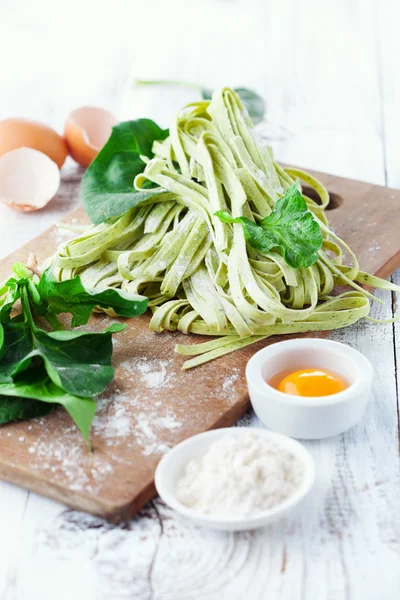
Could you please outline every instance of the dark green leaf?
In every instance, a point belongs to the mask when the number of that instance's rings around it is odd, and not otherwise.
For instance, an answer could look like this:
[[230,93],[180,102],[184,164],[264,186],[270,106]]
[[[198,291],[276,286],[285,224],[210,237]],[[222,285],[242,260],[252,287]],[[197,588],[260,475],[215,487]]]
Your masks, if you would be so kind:
[[[147,299],[142,297],[120,294],[115,290],[105,290],[99,294],[86,291],[78,278],[66,283],[71,285],[68,289],[64,286],[59,289],[57,283],[46,277],[43,281],[43,292],[50,295],[45,298],[41,297],[33,278],[22,277],[18,280],[9,280],[2,290],[8,296],[3,300],[0,324],[0,423],[23,418],[29,418],[43,414],[55,404],[62,404],[69,413],[86,439],[89,440],[89,432],[96,408],[92,397],[102,392],[114,377],[114,370],[111,365],[112,353],[112,334],[123,330],[126,326],[116,323],[103,332],[63,331],[46,332],[35,324],[32,311],[44,315],[53,322],[58,318],[49,309],[48,300],[54,295],[61,304],[62,312],[70,312],[71,308],[82,311],[78,319],[83,319],[83,312],[90,314],[94,306],[101,304],[106,307],[115,306],[116,310],[129,315],[141,314],[147,308]],[[20,297],[22,312],[11,320],[10,313],[14,302]]]
[[[245,88],[234,88],[234,90],[239,96],[244,106],[247,110],[254,124],[257,124],[263,120],[265,115],[265,103],[262,97],[252,90]],[[212,99],[213,90],[209,88],[202,88],[202,97],[205,99]]]
[[50,404],[46,404],[29,398],[22,398],[17,396],[13,397],[0,395],[0,424],[4,424],[12,421],[28,419],[44,416],[53,409],[54,405]]
[[3,343],[1,347],[0,376],[0,383],[4,383],[11,382],[16,374],[28,368],[31,362],[29,355],[33,348],[32,336],[29,324],[26,320],[22,321],[17,318],[2,323]]
[[[103,332],[65,331],[47,332],[37,327],[33,320],[29,304],[29,297],[25,288],[21,292],[22,307],[25,316],[24,327],[29,327],[29,332],[25,332],[20,337],[25,345],[21,351],[16,341],[12,346],[13,339],[10,338],[10,348],[16,347],[19,353],[14,351],[11,357],[13,361],[3,377],[2,381],[6,382],[13,378],[15,374],[26,368],[32,359],[42,359],[49,377],[58,386],[64,389],[67,393],[84,397],[89,397],[102,393],[113,378],[115,370],[111,367],[112,349],[112,334],[123,330],[126,326],[122,324],[114,324]],[[2,357],[1,365],[6,369],[7,365]],[[29,353],[24,354],[31,343]]]
[[212,95],[214,90],[210,88],[203,87],[201,90],[202,98],[206,100],[210,100],[212,99]]
[[145,163],[141,160],[140,154],[152,158],[152,146],[154,141],[161,141],[168,137],[169,131],[163,130],[150,119],[140,119],[139,120],[123,122],[113,128],[111,136],[103,148],[91,164],[83,177],[82,183],[81,200],[88,215],[92,222],[97,224],[106,221],[112,217],[118,216],[152,196],[156,193],[152,191],[136,191],[133,186],[134,177],[144,171]]
[[56,314],[67,312],[73,314],[72,325],[74,327],[86,324],[93,310],[97,305],[106,308],[112,308],[120,317],[133,317],[141,315],[148,309],[148,299],[142,296],[130,294],[121,290],[114,289],[96,290],[87,290],[83,285],[79,276],[67,281],[57,282],[49,269],[44,272],[39,283],[38,288],[41,298],[47,301],[49,311]]
[[48,374],[55,384],[71,394],[87,398],[100,394],[114,378],[114,369],[111,365],[112,351],[112,333],[120,331],[125,326],[114,323],[109,329],[99,333],[91,333],[68,331],[58,331],[48,333],[37,328],[34,333],[35,349],[30,356],[40,356],[43,360]]
[[277,201],[273,211],[258,224],[246,217],[233,218],[225,211],[219,211],[215,214],[224,222],[242,224],[246,241],[254,248],[262,253],[267,253],[274,248],[279,249],[288,265],[294,268],[302,268],[309,267],[318,260],[318,251],[322,245],[322,236],[320,227],[307,207],[306,203],[295,183],[286,192],[285,196]]
[[[96,410],[96,403],[91,399],[81,398],[67,393],[54,384],[48,377],[43,368],[31,369],[25,373],[23,378],[19,378],[15,382],[0,384],[0,418],[4,424],[6,418],[13,420],[16,418],[27,418],[39,415],[37,403],[28,403],[25,407],[22,399],[30,399],[46,403],[50,405],[59,404],[63,406],[68,412],[86,440],[89,442],[89,432]],[[10,397],[10,405],[7,410],[5,397]]]
[[254,124],[258,124],[264,119],[265,113],[265,103],[262,97],[258,95],[255,91],[244,88],[235,88],[236,93],[238,94],[244,106],[247,110]]

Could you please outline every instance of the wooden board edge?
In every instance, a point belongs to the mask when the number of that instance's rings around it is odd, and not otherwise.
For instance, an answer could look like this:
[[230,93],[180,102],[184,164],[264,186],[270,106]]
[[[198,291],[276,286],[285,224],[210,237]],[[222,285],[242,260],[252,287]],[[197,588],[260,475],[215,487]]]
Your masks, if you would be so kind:
[[400,251],[395,255],[388,261],[379,269],[377,271],[374,275],[383,279],[389,279],[392,274],[399,268],[400,264]]
[[[34,473],[19,466],[2,462],[0,466],[0,479],[58,502],[69,508],[80,511],[84,511],[114,524],[128,521],[133,517],[151,500],[157,495],[153,474],[140,494],[133,499],[125,502],[120,505],[111,504],[104,501],[80,490],[69,489],[55,482],[48,482],[41,477],[39,471],[36,478]],[[246,411],[250,406],[250,401],[247,393],[242,401],[238,403],[220,417],[209,429],[228,427],[237,421]]]

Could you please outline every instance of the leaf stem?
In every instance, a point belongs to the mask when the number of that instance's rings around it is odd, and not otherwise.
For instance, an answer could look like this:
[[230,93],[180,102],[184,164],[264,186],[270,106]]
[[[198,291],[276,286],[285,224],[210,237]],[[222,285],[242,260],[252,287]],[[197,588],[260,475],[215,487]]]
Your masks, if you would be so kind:
[[22,313],[24,317],[29,323],[33,330],[34,328],[35,330],[35,325],[32,314],[31,309],[27,287],[24,285],[25,286],[21,286],[20,295],[21,299]]
[[32,278],[33,274],[32,270],[31,270],[20,262],[14,263],[12,268],[13,270],[15,275],[20,278],[25,278],[29,279]]
[[49,311],[43,315],[46,320],[51,326],[54,330],[58,331],[63,330],[65,329],[63,324],[61,323],[56,314],[52,313]]
[[28,288],[34,303],[38,305],[41,303],[41,298],[39,293],[32,279],[28,279]]
[[200,93],[202,86],[198,84],[191,82],[180,81],[174,80],[144,80],[136,79],[134,81],[134,85],[142,86],[143,85],[154,85],[152,86],[166,85],[186,87],[198,90]]

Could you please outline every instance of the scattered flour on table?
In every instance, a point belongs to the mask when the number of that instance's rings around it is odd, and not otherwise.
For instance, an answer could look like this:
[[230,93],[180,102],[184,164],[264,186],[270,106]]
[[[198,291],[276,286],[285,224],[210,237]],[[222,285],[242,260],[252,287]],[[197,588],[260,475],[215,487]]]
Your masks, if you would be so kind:
[[377,246],[373,246],[369,247],[368,251],[369,253],[381,250],[381,246],[379,245],[375,245]]
[[129,376],[139,375],[141,380],[146,386],[148,388],[170,387],[172,375],[172,361],[164,360],[152,360],[145,358],[141,358],[137,359],[123,361],[119,366],[128,373]]
[[172,414],[165,417],[150,416],[145,413],[140,413],[137,417],[135,434],[138,442],[142,447],[142,453],[144,456],[148,456],[152,454],[165,453],[170,449],[170,445],[160,440],[157,434],[158,431],[167,429],[171,431],[182,427],[182,423],[176,420]]
[[238,381],[240,373],[238,368],[234,368],[232,371],[232,374],[226,377],[223,382],[222,389],[223,393],[232,392],[234,388],[235,383]]
[[88,451],[86,444],[75,426],[68,427],[63,432],[62,437],[56,438],[53,431],[46,431],[46,424],[42,421],[45,435],[39,435],[27,450],[36,460],[30,464],[32,468],[49,473],[55,481],[59,480],[68,482],[68,487],[73,490],[84,490],[95,494],[109,474],[113,472],[113,467],[103,454]]
[[[173,359],[167,360],[162,360],[148,359],[144,357],[125,360],[118,365],[133,382],[139,377],[142,383],[150,390],[155,390],[158,388],[172,388],[178,384],[176,378],[176,367]],[[214,389],[207,388],[207,396],[204,400],[208,401],[213,397],[224,400],[228,404],[234,404],[238,399],[235,387],[240,377],[240,369],[234,366],[222,381],[222,386],[215,385]],[[195,398],[197,403],[201,403],[203,399],[198,393],[198,389],[194,386],[193,389],[185,389],[185,396],[184,401],[191,400]],[[155,407],[160,405],[152,399],[152,403]]]
[[[121,438],[125,439],[127,443],[135,439],[139,445],[144,456],[155,454],[165,453],[170,447],[163,439],[165,432],[181,428],[183,424],[171,413],[161,416],[152,408],[145,410],[140,398],[117,391],[111,397],[98,400],[98,410],[93,422],[93,432],[101,437],[108,446],[114,446],[121,443]],[[132,406],[137,406],[138,412],[132,410]]]
[[96,415],[93,421],[92,429],[94,433],[100,435],[105,440],[107,445],[112,445],[118,442],[118,438],[125,437],[131,433],[131,419],[126,407],[129,403],[130,397],[126,394],[117,393],[111,398],[103,398],[97,401],[97,410]]

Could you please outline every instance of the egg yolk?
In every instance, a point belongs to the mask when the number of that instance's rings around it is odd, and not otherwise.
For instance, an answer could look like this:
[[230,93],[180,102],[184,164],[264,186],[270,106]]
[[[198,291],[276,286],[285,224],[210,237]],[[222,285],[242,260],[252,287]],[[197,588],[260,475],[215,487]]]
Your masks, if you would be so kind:
[[334,394],[345,390],[348,386],[344,380],[337,375],[326,370],[309,368],[300,370],[284,375],[274,377],[274,381],[270,383],[278,390],[287,394],[311,397],[326,396]]

